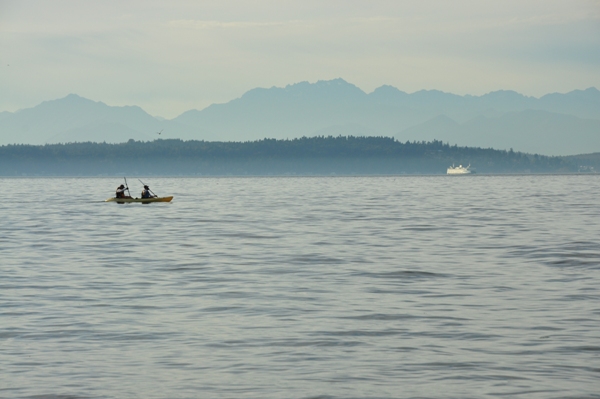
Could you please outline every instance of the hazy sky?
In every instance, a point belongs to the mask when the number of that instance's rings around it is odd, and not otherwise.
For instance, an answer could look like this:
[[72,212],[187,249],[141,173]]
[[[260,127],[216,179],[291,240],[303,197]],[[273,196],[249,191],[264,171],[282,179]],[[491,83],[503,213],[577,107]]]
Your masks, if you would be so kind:
[[600,86],[600,0],[396,0],[246,0],[159,1],[155,0],[0,0],[0,110],[13,111],[73,93],[112,105],[139,105],[151,114],[172,118],[191,108],[201,109],[212,103],[228,101],[255,87],[283,86],[302,81],[326,80],[341,77],[368,92],[386,83],[408,92],[424,89],[437,89],[458,94],[480,94],[499,89],[511,89],[532,96]]

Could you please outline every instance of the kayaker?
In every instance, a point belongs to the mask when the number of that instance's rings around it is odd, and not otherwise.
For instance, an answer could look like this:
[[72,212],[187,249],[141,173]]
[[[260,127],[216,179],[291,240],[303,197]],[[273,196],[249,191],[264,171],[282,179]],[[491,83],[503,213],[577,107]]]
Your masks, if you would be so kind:
[[152,198],[157,196],[153,195],[152,194],[150,191],[149,186],[145,185],[144,184],[144,189],[141,194],[141,198]]
[[128,189],[122,184],[117,188],[116,193],[116,198],[131,198],[130,196],[126,196],[124,192]]

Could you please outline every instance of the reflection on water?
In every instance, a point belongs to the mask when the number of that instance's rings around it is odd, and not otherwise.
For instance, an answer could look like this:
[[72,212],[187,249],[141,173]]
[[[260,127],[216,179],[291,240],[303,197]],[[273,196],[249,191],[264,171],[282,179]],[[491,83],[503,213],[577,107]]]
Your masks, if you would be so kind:
[[114,192],[119,179],[0,179],[5,196],[0,212],[0,398],[200,398],[303,398],[520,397],[524,398],[599,397],[600,317],[599,178],[595,176],[525,176],[411,177],[309,178],[143,178],[158,195],[175,195],[172,204],[124,205],[100,202]]

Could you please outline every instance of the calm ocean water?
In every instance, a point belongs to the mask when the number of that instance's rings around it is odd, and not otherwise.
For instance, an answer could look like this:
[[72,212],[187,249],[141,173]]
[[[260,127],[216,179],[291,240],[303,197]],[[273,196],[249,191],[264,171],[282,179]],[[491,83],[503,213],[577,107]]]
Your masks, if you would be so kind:
[[[118,178],[0,179],[3,195],[0,216],[0,398],[600,398],[600,176],[417,176],[409,177],[229,178],[148,178],[154,192],[176,196],[171,204],[123,205],[103,202],[121,182]],[[128,180],[138,196],[141,186],[133,176]]]

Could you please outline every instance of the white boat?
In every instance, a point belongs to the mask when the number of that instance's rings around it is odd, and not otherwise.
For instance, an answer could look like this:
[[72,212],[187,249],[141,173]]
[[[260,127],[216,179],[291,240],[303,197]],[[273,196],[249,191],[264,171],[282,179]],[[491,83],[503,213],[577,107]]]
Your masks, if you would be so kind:
[[447,169],[447,174],[450,175],[461,175],[474,173],[470,170],[470,165],[463,167],[462,165],[456,166],[453,165]]

